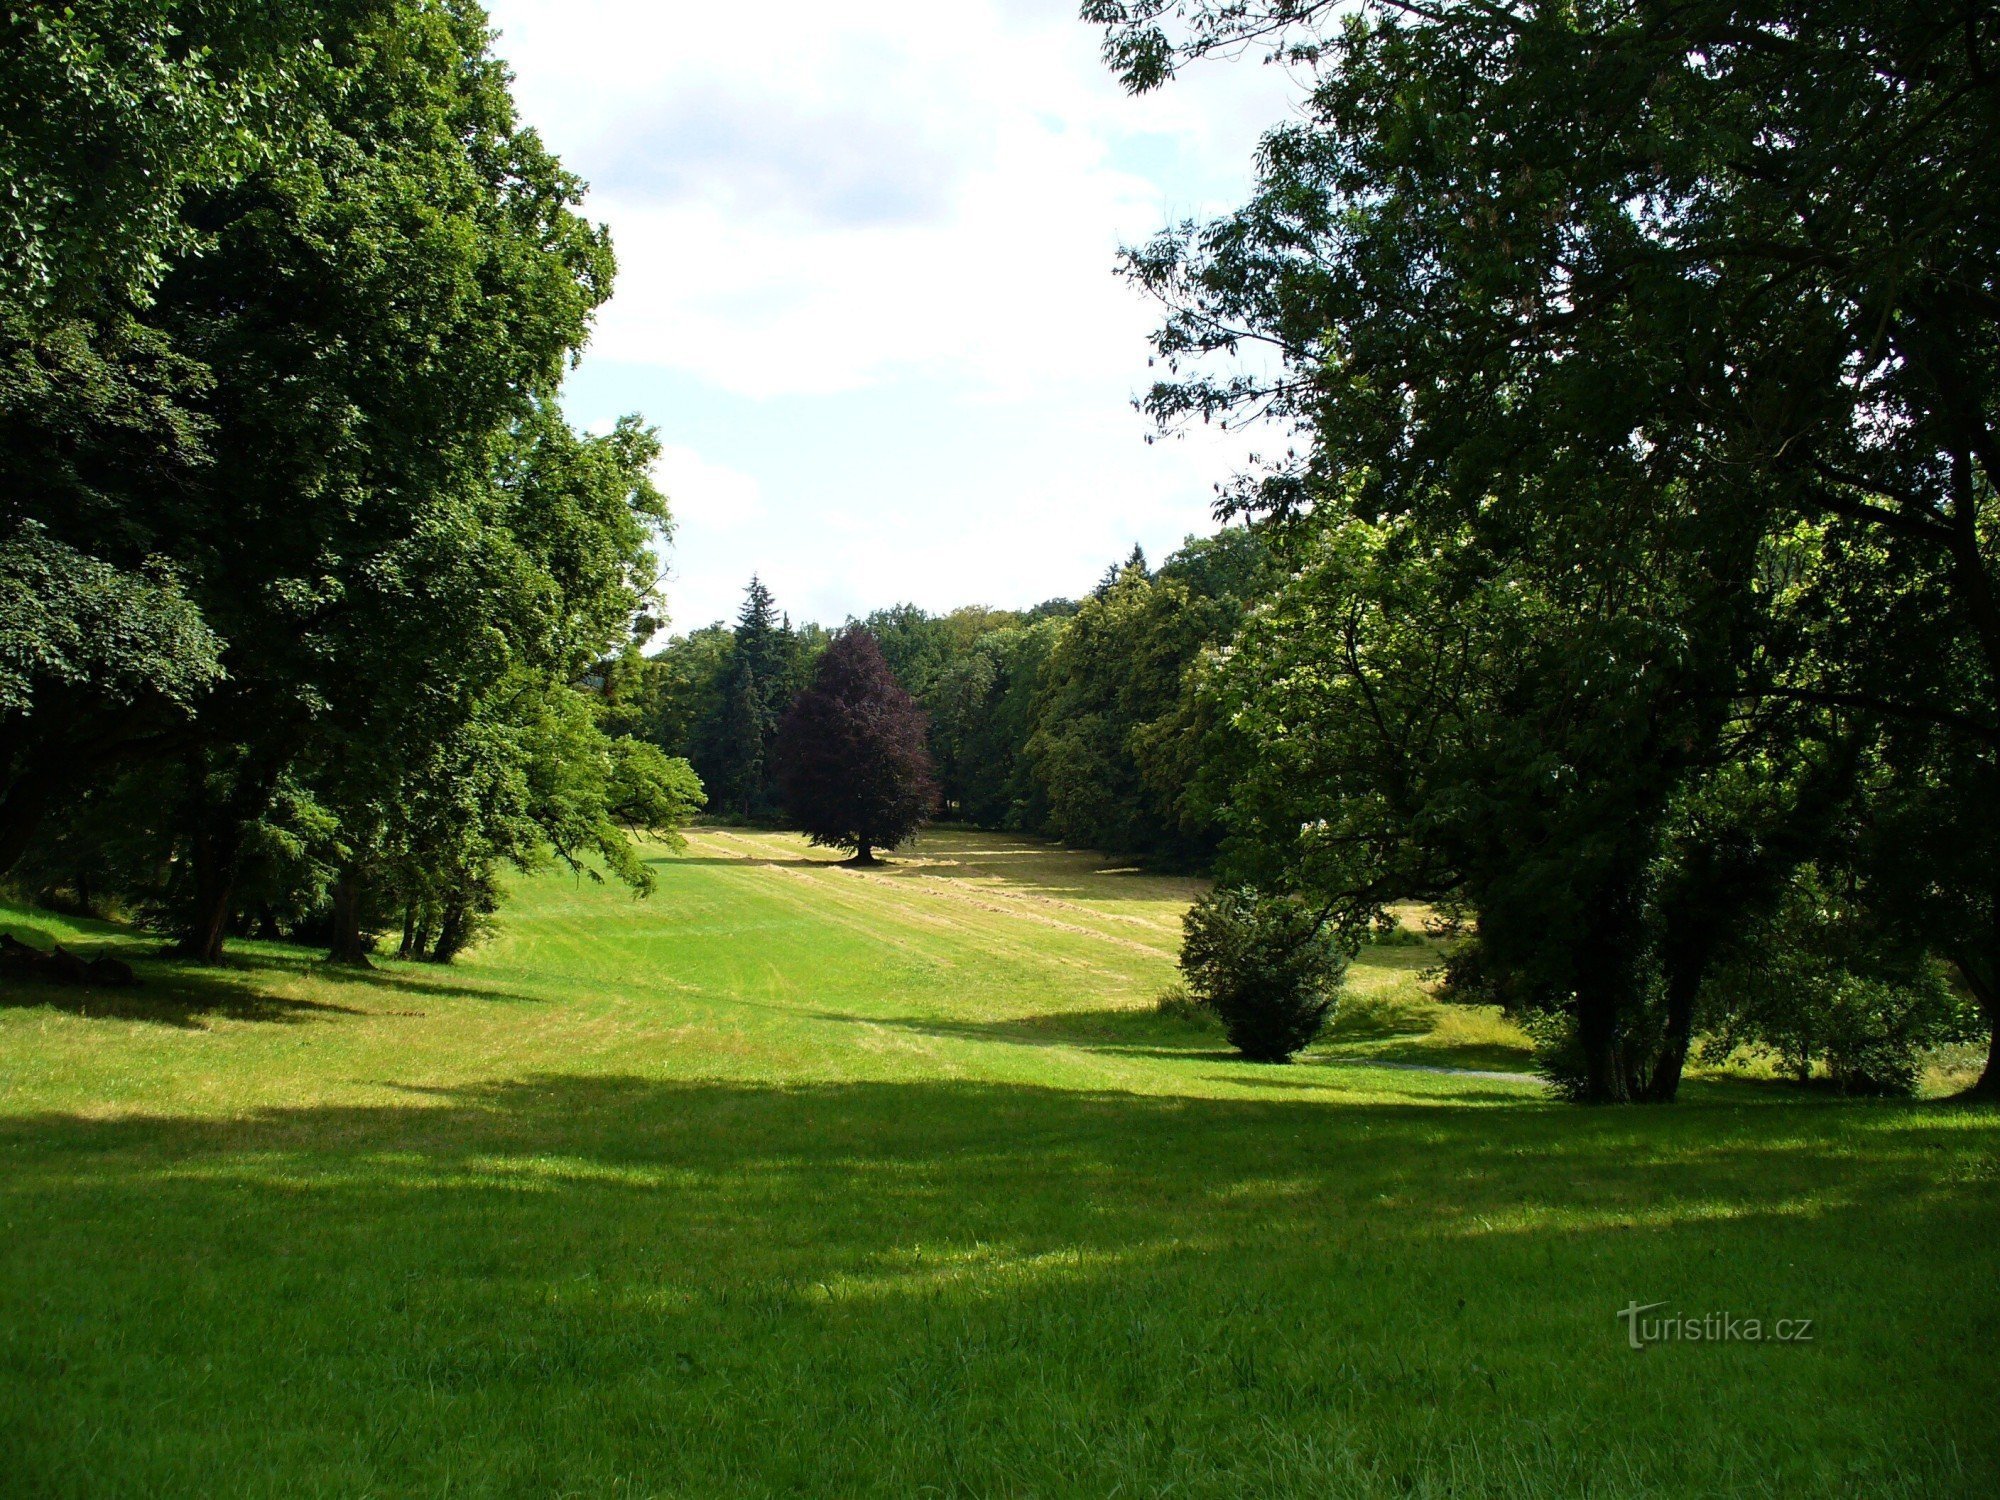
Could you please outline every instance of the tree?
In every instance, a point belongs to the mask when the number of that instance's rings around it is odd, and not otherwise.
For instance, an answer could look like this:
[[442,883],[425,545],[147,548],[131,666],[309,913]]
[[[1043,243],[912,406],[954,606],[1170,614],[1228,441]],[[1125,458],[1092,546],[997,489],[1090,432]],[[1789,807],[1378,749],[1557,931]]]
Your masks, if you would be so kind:
[[1326,932],[1322,918],[1294,896],[1267,897],[1247,888],[1224,887],[1206,895],[1186,913],[1180,965],[1191,994],[1219,1017],[1232,1044],[1250,1061],[1286,1063],[1320,1034],[1333,1013],[1348,958]]
[[810,686],[797,698],[782,723],[777,740],[778,779],[789,814],[817,845],[852,850],[856,865],[874,864],[874,850],[896,848],[929,819],[937,799],[923,713],[893,677],[872,634],[852,627],[836,637],[819,660]]
[[[517,120],[483,14],[467,0],[91,0],[0,17],[11,64],[0,84],[0,164],[16,195],[1,212],[0,358],[0,871],[57,815],[54,844],[70,846],[114,804],[146,847],[113,860],[147,909],[172,922],[191,956],[212,960],[251,914],[360,960],[381,923],[424,908],[441,921],[431,952],[449,955],[495,898],[497,869],[555,855],[647,885],[629,829],[683,818],[695,789],[685,767],[617,748],[580,685],[655,603],[651,543],[668,529],[664,501],[645,476],[658,442],[635,418],[587,438],[560,419],[554,393],[613,274],[606,233],[577,213],[583,188]],[[160,790],[144,808],[124,794],[141,759]]]
[[668,756],[655,745],[628,737],[609,741],[610,773],[604,801],[611,819],[626,828],[646,834],[678,850],[687,847],[680,831],[705,803],[705,791],[686,760]]
[[[2000,565],[1993,465],[2000,459],[2000,301],[1993,284],[2000,192],[1979,159],[2000,124],[1999,36],[1980,6],[1938,12],[1868,3],[1374,4],[1344,16],[1320,0],[1106,0],[1089,6],[1129,87],[1156,87],[1192,57],[1265,46],[1309,70],[1313,87],[1300,119],[1266,138],[1259,191],[1238,214],[1165,234],[1128,264],[1171,308],[1157,345],[1172,370],[1149,400],[1161,420],[1271,415],[1300,429],[1299,457],[1234,492],[1229,503],[1261,514],[1412,526],[1418,548],[1445,548],[1521,581],[1558,608],[1542,646],[1588,608],[1596,637],[1554,679],[1614,688],[1562,704],[1564,743],[1544,782],[1490,775],[1506,799],[1479,792],[1478,769],[1504,771],[1520,735],[1546,727],[1495,687],[1517,682],[1500,656],[1462,716],[1471,803],[1512,812],[1485,825],[1506,855],[1600,917],[1568,950],[1590,961],[1582,974],[1554,946],[1530,940],[1511,961],[1554,999],[1570,984],[1591,1060],[1590,1097],[1632,1097],[1618,1053],[1643,1004],[1656,921],[1651,883],[1675,817],[1748,725],[1804,705],[1795,733],[1837,747],[1890,726],[1931,726],[1957,745],[1912,753],[1905,776],[1930,766],[1931,814],[1947,827],[1991,827],[2000,726]],[[2000,939],[1990,884],[1962,891],[1960,967],[1977,993]],[[1275,349],[1281,374],[1216,376],[1200,365],[1251,340]],[[1533,902],[1480,908],[1482,935],[1504,952],[1504,914],[1551,910]],[[1596,591],[1582,594],[1538,561],[1561,558]],[[1460,862],[1436,823],[1436,855]],[[1977,863],[1963,844],[1947,867]]]
[[1263,540],[1247,527],[1230,527],[1214,538],[1190,540],[1154,575],[1138,548],[1091,593],[1055,640],[1026,752],[1047,794],[1046,831],[1073,843],[1155,857],[1181,864],[1198,863],[1214,851],[1215,824],[1209,808],[1188,795],[1194,785],[1192,754],[1201,737],[1194,727],[1189,673],[1203,652],[1226,645],[1242,618],[1244,603],[1256,590],[1266,558]]
[[728,626],[718,622],[672,638],[651,655],[641,655],[634,648],[607,665],[605,693],[607,729],[657,744],[669,753],[691,758],[699,728],[718,711],[722,683],[728,668],[733,638]]
[[364,904],[386,914],[401,908],[410,933],[417,907],[437,908],[436,944],[425,956],[447,959],[473,935],[468,918],[489,904],[500,863],[531,869],[547,852],[594,877],[601,868],[643,894],[653,881],[626,834],[635,828],[669,840],[702,799],[692,771],[650,746],[606,736],[600,699],[574,686],[631,631],[654,594],[655,571],[649,541],[666,523],[664,501],[647,476],[659,446],[653,434],[629,419],[602,435],[580,436],[549,405],[537,404],[501,447],[491,486],[496,511],[485,541],[491,580],[460,620],[499,646],[500,674],[483,681],[466,671],[446,681],[470,701],[443,693],[432,678],[429,702],[412,705],[392,694],[371,696],[361,717],[330,716],[321,738],[339,752],[320,771],[323,795],[342,812],[343,861],[331,955],[352,963],[369,950],[358,919]]
[[275,152],[298,123],[292,103],[324,80],[330,59],[313,42],[390,8],[386,0],[76,0],[58,7],[20,7],[0,16],[0,51],[9,63],[0,87],[0,179],[11,187],[0,213],[0,285],[34,306],[73,315],[104,299],[144,301],[172,258],[198,245],[199,230],[179,214],[181,194],[235,179]]
[[1049,659],[1068,622],[1068,611],[1045,610],[1040,617],[994,629],[977,637],[967,651],[942,672],[933,686],[928,705],[945,803],[961,817],[979,827],[1037,831],[1046,827],[1049,799],[1027,751],[1037,720],[1037,707],[1043,697]]
[[130,573],[47,537],[36,523],[26,522],[11,541],[0,542],[0,778],[0,872],[17,862],[51,804],[83,775],[129,757],[149,738],[162,744],[187,731],[195,704],[220,679],[219,643],[167,565]]
[[717,803],[743,818],[767,817],[773,810],[773,743],[779,723],[801,683],[803,644],[787,618],[780,615],[769,589],[753,575],[731,637],[727,659],[709,697],[706,714],[695,727],[689,741],[689,756]]
[[1863,892],[1843,871],[1828,872],[1809,865],[1800,870],[1766,920],[1756,924],[1705,1000],[1703,1056],[1719,1061],[1740,1048],[1769,1055],[1800,1083],[1812,1080],[1815,1066],[1823,1067],[1829,1083],[1841,1093],[1907,1095],[1915,1091],[1924,1049],[1971,1039],[1979,1019],[1978,1006],[1945,981],[1945,967],[1898,931],[1882,927],[1858,898]]
[[[612,264],[602,233],[574,212],[582,188],[515,120],[506,79],[476,10],[410,1],[380,19],[397,43],[379,48],[373,32],[326,39],[343,68],[319,129],[304,136],[288,159],[198,201],[190,211],[210,227],[210,253],[178,264],[160,285],[157,318],[180,347],[217,372],[211,476],[168,509],[179,548],[203,558],[200,597],[209,620],[228,641],[226,689],[210,697],[201,716],[209,738],[251,747],[237,787],[247,806],[285,763],[329,732],[362,752],[325,758],[358,785],[335,800],[354,817],[355,860],[366,862],[374,836],[361,807],[380,807],[393,790],[395,742],[419,746],[465,714],[481,689],[504,673],[509,643],[488,609],[498,595],[533,582],[508,571],[520,560],[498,541],[513,494],[496,481],[519,423],[532,427],[607,288]],[[230,815],[216,818],[217,900],[227,901]]]

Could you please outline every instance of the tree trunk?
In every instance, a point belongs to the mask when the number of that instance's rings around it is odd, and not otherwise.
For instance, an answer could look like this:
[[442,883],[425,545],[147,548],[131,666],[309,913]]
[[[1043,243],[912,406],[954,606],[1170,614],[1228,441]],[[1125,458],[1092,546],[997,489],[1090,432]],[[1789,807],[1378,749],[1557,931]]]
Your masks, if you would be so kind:
[[1640,943],[1638,860],[1612,869],[1598,886],[1593,920],[1573,955],[1577,1036],[1585,1063],[1584,1103],[1631,1103],[1636,1094],[1625,1037],[1627,1022],[1637,1004],[1636,966]]
[[363,881],[359,871],[344,870],[334,885],[332,906],[333,934],[327,960],[333,963],[363,967],[369,967],[368,944],[364,938],[361,922],[363,895]]
[[464,898],[453,896],[446,899],[439,923],[438,935],[435,946],[429,956],[431,962],[448,965],[464,947],[470,936],[470,913]]
[[220,962],[229,928],[235,884],[248,824],[266,811],[283,762],[246,763],[237,767],[234,785],[218,805],[208,799],[202,753],[197,751],[188,766],[196,825],[189,850],[195,878],[195,892],[190,919],[176,951],[203,964]]
[[1696,998],[1699,990],[1700,974],[1698,970],[1692,973],[1670,971],[1667,986],[1667,1024],[1661,1046],[1641,1096],[1642,1102],[1671,1103],[1676,1099],[1693,1036]]
[[20,859],[30,846],[49,805],[54,785],[53,779],[36,771],[17,776],[0,799],[0,876],[4,876]]
[[872,843],[864,838],[857,844],[857,851],[850,862],[857,866],[871,866],[878,863],[873,853]]
[[2000,1103],[2000,1013],[1989,1009],[1984,1011],[1989,1028],[1989,1047],[1987,1059],[1979,1079],[1959,1097],[1969,1100]]
[[402,933],[398,953],[400,959],[410,959],[416,950],[416,939],[418,928],[418,917],[417,902],[406,902]]
[[1674,1103],[1694,1035],[1697,1003],[1702,983],[1718,951],[1720,927],[1727,913],[1731,920],[1742,920],[1748,901],[1721,902],[1714,908],[1668,909],[1665,961],[1666,1023],[1663,1037],[1640,1096],[1643,1102]]
[[188,922],[176,952],[201,964],[217,964],[223,956],[241,841],[241,827],[218,812],[197,833],[190,846],[195,890]]
[[1988,1055],[1980,1077],[1957,1097],[1964,1100],[2000,1102],[2000,982],[1996,982],[1996,976],[2000,976],[2000,950],[1996,952],[1985,966],[1961,956],[1956,961],[1956,965],[1977,1003],[1988,1030]]
[[1581,1102],[1596,1104],[1627,1102],[1626,1080],[1617,1041],[1618,1006],[1614,993],[1594,987],[1578,994],[1577,1035],[1585,1066],[1585,1084]]

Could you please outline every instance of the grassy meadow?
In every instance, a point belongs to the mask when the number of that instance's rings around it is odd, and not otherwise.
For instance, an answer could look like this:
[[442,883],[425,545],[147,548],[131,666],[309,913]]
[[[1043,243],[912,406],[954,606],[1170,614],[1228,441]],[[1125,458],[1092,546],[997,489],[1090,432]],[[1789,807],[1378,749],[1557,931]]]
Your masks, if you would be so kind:
[[[131,992],[15,988],[0,1006],[0,1490],[11,1495],[1988,1495],[2000,1492],[1993,1335],[2000,1317],[2000,1117],[1944,1104],[1842,1104],[1751,1080],[1696,1079],[1674,1108],[1588,1111],[1544,1100],[1518,1035],[1495,1016],[1428,1001],[1421,945],[1366,949],[1334,1034],[1289,1068],[1237,1062],[1214,1032],[1158,1012],[1193,884],[1018,840],[938,830],[880,871],[845,870],[791,836],[710,827],[659,861],[652,900],[553,873],[520,881],[497,936],[451,970],[384,961],[371,973],[331,971],[302,949],[242,942],[224,970],[185,969],[125,930],[0,906],[0,930],[132,958],[146,982]],[[1813,1320],[1809,1341],[1629,1343],[1617,1311],[1637,1301],[1680,1315]]]

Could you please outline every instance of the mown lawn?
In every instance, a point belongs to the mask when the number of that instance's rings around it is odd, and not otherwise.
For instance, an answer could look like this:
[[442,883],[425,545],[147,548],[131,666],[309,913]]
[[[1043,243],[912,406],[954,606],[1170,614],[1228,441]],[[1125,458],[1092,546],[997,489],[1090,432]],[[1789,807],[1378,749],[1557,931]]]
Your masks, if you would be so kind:
[[[1505,1024],[1424,1000],[1421,948],[1368,949],[1339,1033],[1289,1069],[1237,1063],[1210,1033],[1155,1015],[1191,885],[1012,840],[940,832],[883,872],[840,870],[789,837],[707,829],[647,902],[554,875],[522,882],[500,937],[453,971],[390,963],[365,976],[329,972],[300,950],[246,943],[229,970],[185,971],[122,932],[0,906],[0,928],[140,958],[139,992],[17,991],[0,1008],[0,1490],[23,1495],[1255,1495],[2000,1494],[1993,1337],[2000,1324],[2000,1116],[1943,1105],[1844,1105],[1751,1083],[1703,1082],[1672,1110],[1587,1112],[1543,1101]],[[1636,1300],[1682,1314],[1814,1320],[1811,1341],[1629,1346],[1617,1311]]]

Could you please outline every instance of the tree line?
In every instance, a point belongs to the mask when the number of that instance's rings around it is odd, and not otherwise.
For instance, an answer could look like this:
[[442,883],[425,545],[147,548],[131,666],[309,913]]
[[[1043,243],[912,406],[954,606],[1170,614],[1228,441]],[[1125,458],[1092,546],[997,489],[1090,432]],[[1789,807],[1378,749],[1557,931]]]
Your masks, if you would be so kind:
[[[2000,31],[1988,6],[1623,1],[1556,8],[1522,1],[1087,0],[1111,66],[1138,92],[1205,58],[1263,51],[1308,82],[1298,116],[1265,137],[1254,196],[1236,213],[1176,227],[1126,255],[1125,272],[1165,307],[1148,407],[1158,421],[1277,422],[1289,453],[1230,488],[1220,511],[1238,524],[1159,569],[1116,568],[1085,602],[1018,614],[887,612],[866,622],[927,712],[945,808],[968,821],[1214,867],[1225,893],[1191,927],[1197,966],[1306,925],[1352,951],[1402,899],[1431,901],[1454,933],[1446,992],[1501,1004],[1529,1026],[1551,1079],[1580,1101],[1669,1101],[1691,1057],[1751,1044],[1853,1091],[1907,1091],[1925,1045],[1983,1037],[1989,1057],[1974,1094],[2000,1095],[2000,186],[1985,164],[2000,133]],[[745,623],[673,645],[630,701],[755,812],[764,774],[737,726],[771,723],[771,704],[744,690]]]
[[[1216,852],[1223,829],[1208,787],[1193,775],[1202,741],[1193,669],[1203,654],[1229,644],[1249,606],[1267,588],[1271,560],[1259,533],[1236,525],[1188,542],[1154,569],[1139,550],[1111,567],[1083,600],[1055,599],[1022,611],[971,606],[936,615],[907,604],[877,610],[842,627],[871,638],[892,676],[921,709],[938,815],[976,827],[1028,833],[1140,857],[1174,868],[1204,868]],[[677,635],[652,654],[629,650],[606,676],[607,723],[689,761],[710,792],[712,809],[735,817],[796,822],[783,785],[782,725],[837,633],[817,624],[793,625],[761,580],[751,580],[736,621]]]
[[605,727],[594,668],[650,624],[667,503],[647,476],[659,444],[638,418],[585,434],[562,418],[555,396],[614,278],[607,232],[581,216],[582,186],[518,119],[481,10],[463,0],[85,0],[0,15],[0,357],[0,876],[39,898],[96,911],[115,905],[176,935],[186,955],[213,962],[237,933],[324,942],[332,957],[359,962],[385,931],[410,955],[448,961],[497,905],[499,871],[555,859],[647,888],[634,830],[670,836],[703,796],[688,765]]

